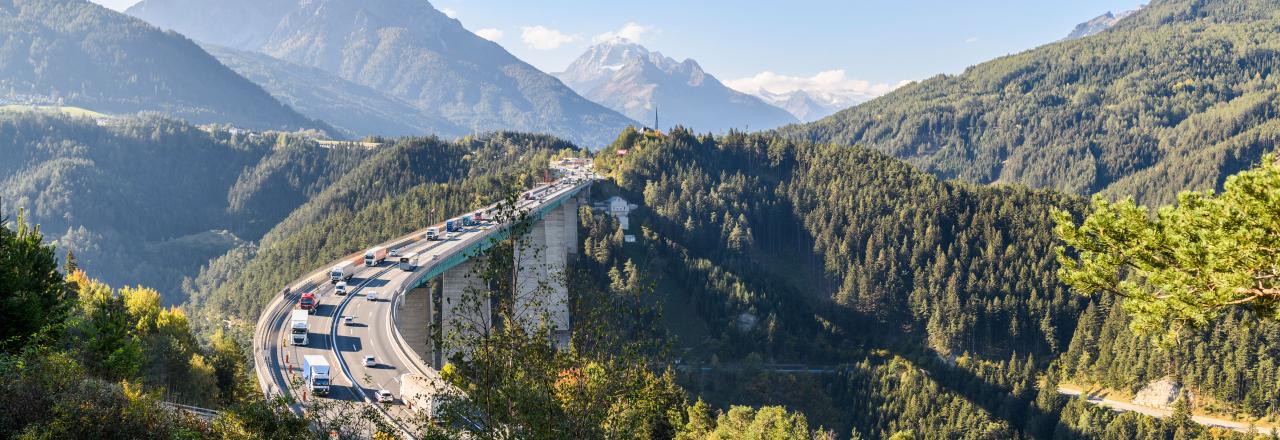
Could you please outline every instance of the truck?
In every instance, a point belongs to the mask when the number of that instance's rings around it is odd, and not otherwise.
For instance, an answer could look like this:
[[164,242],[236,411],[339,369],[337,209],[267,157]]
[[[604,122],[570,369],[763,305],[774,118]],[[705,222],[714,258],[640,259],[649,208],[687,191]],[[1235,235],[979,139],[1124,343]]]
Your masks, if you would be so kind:
[[348,280],[354,276],[356,267],[352,261],[345,261],[332,267],[330,273],[331,283],[336,283],[339,281]]
[[291,344],[297,346],[306,346],[308,343],[308,322],[309,314],[308,310],[303,310],[299,309],[292,312],[291,321]]
[[303,378],[305,386],[315,395],[321,396],[328,395],[330,387],[330,366],[324,355],[305,355],[303,361]]
[[425,236],[426,240],[431,241],[436,241],[441,239],[439,227],[432,227],[427,229]]
[[306,311],[308,314],[315,313],[317,303],[314,292],[304,292],[300,298],[298,303],[299,309]]
[[399,268],[403,271],[411,271],[415,270],[418,265],[418,254],[413,252],[408,253],[399,257]]
[[455,219],[451,219],[446,221],[445,226],[445,230],[448,232],[456,232],[461,230],[461,222]]
[[464,215],[466,216],[461,217],[461,222],[463,226],[474,226],[476,223],[473,216],[469,215]]
[[384,246],[378,246],[366,251],[364,257],[365,267],[371,267],[376,266],[382,263],[387,258],[388,254],[387,248]]

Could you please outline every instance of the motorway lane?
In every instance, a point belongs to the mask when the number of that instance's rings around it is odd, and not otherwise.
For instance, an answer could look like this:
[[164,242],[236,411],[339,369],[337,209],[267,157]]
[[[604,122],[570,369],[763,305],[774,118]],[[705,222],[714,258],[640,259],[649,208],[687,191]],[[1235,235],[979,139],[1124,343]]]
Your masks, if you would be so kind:
[[[379,389],[389,389],[397,398],[391,408],[392,415],[398,419],[409,414],[399,397],[399,375],[417,370],[405,356],[417,356],[402,351],[393,338],[394,324],[391,319],[391,309],[397,292],[412,274],[397,268],[398,257],[389,257],[387,261],[376,267],[359,267],[349,284],[359,286],[348,297],[336,295],[326,276],[313,290],[317,295],[318,309],[309,319],[309,343],[305,346],[289,346],[289,315],[287,310],[267,327],[274,332],[274,352],[276,364],[288,366],[286,372],[301,381],[301,363],[303,355],[323,355],[331,363],[331,392],[326,398],[356,402],[376,399],[372,393]],[[465,248],[485,235],[495,225],[484,223],[453,234],[445,241],[418,240],[406,244],[402,253],[417,252],[421,255],[418,270],[430,267],[435,261],[432,256],[442,259],[459,248]],[[335,357],[329,336],[335,319],[340,319],[341,314],[355,316],[355,326],[337,325],[335,339],[338,350],[359,386],[353,386]],[[522,200],[517,204],[520,209],[532,208],[555,198],[576,185],[571,184],[555,188],[539,200]],[[373,354],[378,364],[371,368],[363,366],[363,356]],[[300,389],[293,389],[294,397],[310,399],[315,397]],[[379,300],[371,302],[364,296],[367,289],[378,292]],[[289,298],[290,306],[296,304],[298,291]]]

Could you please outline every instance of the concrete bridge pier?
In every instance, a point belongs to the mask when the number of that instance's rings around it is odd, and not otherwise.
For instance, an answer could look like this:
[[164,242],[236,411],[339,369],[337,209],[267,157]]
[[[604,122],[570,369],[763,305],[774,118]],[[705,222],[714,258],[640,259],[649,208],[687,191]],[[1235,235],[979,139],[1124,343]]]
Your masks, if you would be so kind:
[[410,290],[401,295],[398,314],[395,324],[407,343],[418,356],[425,361],[429,359],[431,347],[430,338],[432,310],[432,294],[434,283],[427,283],[421,286]]
[[[446,346],[450,344],[450,338],[462,337],[466,338],[476,336],[476,332],[488,331],[493,328],[491,302],[481,279],[471,273],[476,263],[469,259],[444,272],[443,277],[440,304],[440,317],[441,340]],[[432,357],[436,368],[441,368],[450,356],[456,353],[456,349],[437,349]]]

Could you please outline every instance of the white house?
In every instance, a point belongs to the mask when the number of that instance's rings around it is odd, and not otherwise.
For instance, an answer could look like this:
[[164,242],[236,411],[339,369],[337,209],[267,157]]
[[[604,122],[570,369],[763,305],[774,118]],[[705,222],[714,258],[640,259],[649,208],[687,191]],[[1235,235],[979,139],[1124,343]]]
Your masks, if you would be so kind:
[[625,230],[629,230],[629,221],[628,216],[631,211],[637,208],[637,205],[629,203],[624,199],[618,196],[612,196],[603,203],[603,206],[597,205],[597,209],[603,210],[619,221],[621,229]]

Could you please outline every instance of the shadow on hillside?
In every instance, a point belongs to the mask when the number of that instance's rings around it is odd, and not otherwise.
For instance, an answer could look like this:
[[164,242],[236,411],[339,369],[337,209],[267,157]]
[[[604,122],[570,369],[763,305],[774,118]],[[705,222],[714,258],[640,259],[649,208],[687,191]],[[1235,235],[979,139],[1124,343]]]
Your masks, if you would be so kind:
[[[760,291],[780,290],[789,298],[799,298],[799,301],[780,301],[779,307],[797,313],[789,316],[812,316],[824,319],[833,324],[840,332],[826,332],[826,336],[850,346],[883,349],[905,360],[928,375],[941,389],[954,394],[983,409],[994,419],[1006,422],[1011,428],[1035,439],[1051,439],[1054,435],[1054,429],[1040,429],[1046,432],[1030,432],[1034,424],[1056,421],[1058,415],[1047,413],[1034,405],[1037,390],[1032,388],[1016,396],[1011,388],[990,382],[966,369],[952,366],[943,361],[941,356],[927,345],[927,335],[918,330],[907,330],[858,311],[836,304],[828,298],[805,294],[784,280],[771,280],[766,287],[745,278],[743,282]],[[654,230],[684,246],[692,258],[706,258],[716,262],[713,256],[689,246],[681,240],[683,227],[655,215],[644,216]],[[728,259],[739,267],[725,266],[729,270],[741,273],[768,274],[771,278],[777,275],[749,257]],[[814,239],[798,225],[784,233],[796,236],[782,238],[795,240],[798,249],[813,249]],[[643,196],[618,188],[630,200],[643,200]],[[1057,430],[1080,437],[1079,433],[1066,426],[1056,426]],[[792,224],[801,225],[800,220],[791,218]],[[787,213],[795,212],[787,205]],[[1053,428],[1056,423],[1050,423],[1048,427]]]

